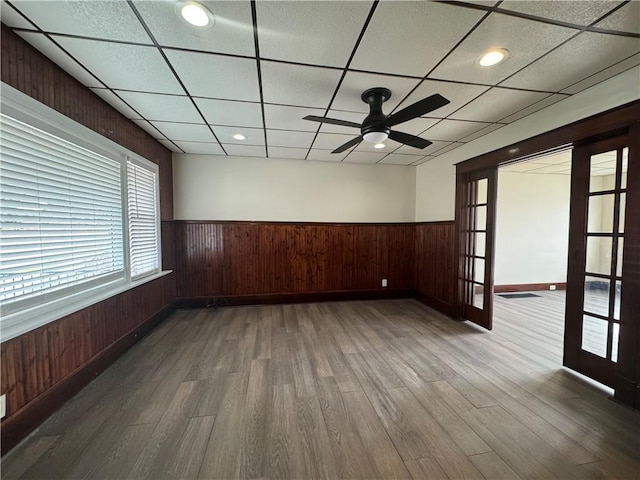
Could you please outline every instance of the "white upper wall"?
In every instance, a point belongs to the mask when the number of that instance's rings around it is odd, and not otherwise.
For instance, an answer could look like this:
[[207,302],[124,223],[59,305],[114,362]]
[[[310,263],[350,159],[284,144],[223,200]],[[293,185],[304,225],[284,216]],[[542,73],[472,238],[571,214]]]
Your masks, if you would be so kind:
[[566,282],[569,221],[570,189],[570,175],[548,175],[510,172],[506,169],[499,170],[496,213],[495,284],[500,285]]
[[292,160],[183,154],[174,154],[173,163],[174,189],[174,214],[176,220],[234,220],[324,222],[413,222],[415,218],[415,167],[387,165],[368,165]]
[[430,221],[453,220],[455,216],[455,164],[573,122],[630,102],[640,98],[640,66],[630,70],[577,94],[455,149],[417,167],[416,174],[416,221]]

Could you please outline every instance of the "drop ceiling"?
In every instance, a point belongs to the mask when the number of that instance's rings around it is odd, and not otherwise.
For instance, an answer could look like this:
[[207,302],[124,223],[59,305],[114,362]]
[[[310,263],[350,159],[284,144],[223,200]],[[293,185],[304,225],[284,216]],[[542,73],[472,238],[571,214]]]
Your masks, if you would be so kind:
[[[571,175],[572,150],[565,150],[560,152],[542,156],[508,165],[500,168],[500,173],[504,172],[511,173],[545,175]],[[615,151],[598,154],[590,159],[590,177],[601,176],[616,175],[617,156]],[[622,173],[627,173],[628,157],[628,149],[624,148],[622,156]]]
[[[172,151],[183,153],[265,157],[338,162],[418,165],[640,64],[640,2],[603,0],[581,1],[477,1],[471,2],[341,1],[202,1],[215,14],[215,25],[208,29],[192,28],[176,16],[173,1],[160,0],[102,1],[1,1],[1,21]],[[360,92],[377,85],[392,89],[392,98],[383,106],[387,115],[436,92],[450,99],[450,104],[425,116],[400,125],[395,128],[431,140],[434,144],[421,150],[388,141],[381,151],[364,142],[340,155],[330,151],[358,134],[358,130],[302,120],[305,115],[327,116],[361,123],[369,107],[360,100]],[[476,59],[492,46],[510,50],[507,60],[491,69],[477,66]],[[232,138],[237,132],[247,137],[243,142]]]

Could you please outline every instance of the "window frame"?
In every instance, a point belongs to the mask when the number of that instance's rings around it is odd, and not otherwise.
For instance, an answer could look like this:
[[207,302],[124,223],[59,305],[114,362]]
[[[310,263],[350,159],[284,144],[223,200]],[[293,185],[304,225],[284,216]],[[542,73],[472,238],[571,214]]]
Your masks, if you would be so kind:
[[[0,101],[0,109],[3,114],[118,162],[120,166],[123,237],[123,258],[125,269],[124,276],[96,285],[57,299],[4,315],[0,312],[0,342],[4,342],[114,296],[170,273],[162,270],[162,256],[159,166],[150,161],[28,96],[7,84],[1,83],[2,95]],[[134,280],[131,275],[129,230],[128,217],[127,164],[128,160],[152,171],[156,178],[156,225],[158,252],[158,268]]]

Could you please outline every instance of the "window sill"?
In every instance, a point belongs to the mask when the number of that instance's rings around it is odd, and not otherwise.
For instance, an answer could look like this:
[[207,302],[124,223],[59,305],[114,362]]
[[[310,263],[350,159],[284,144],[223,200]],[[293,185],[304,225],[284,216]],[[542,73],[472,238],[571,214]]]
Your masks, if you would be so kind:
[[119,280],[75,294],[5,316],[0,320],[0,341],[4,342],[47,324],[91,306],[144,284],[153,281],[171,273],[168,269],[131,282]]

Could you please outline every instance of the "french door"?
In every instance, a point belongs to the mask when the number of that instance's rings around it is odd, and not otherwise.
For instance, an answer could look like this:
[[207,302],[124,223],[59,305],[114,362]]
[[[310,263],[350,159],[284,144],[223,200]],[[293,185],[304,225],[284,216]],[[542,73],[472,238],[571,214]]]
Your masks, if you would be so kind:
[[573,149],[567,294],[565,322],[564,365],[611,387],[616,387],[616,372],[620,355],[621,338],[625,335],[635,335],[637,328],[637,310],[634,314],[633,302],[637,302],[637,286],[624,280],[637,268],[632,257],[637,256],[637,238],[629,238],[627,228],[637,229],[640,216],[637,205],[628,201],[638,201],[627,193],[634,195],[628,188],[629,182],[637,182],[640,169],[637,159],[632,160],[630,153],[633,137],[629,134],[579,146]]
[[492,330],[493,302],[493,264],[494,226],[496,194],[497,167],[485,170],[467,173],[457,175],[456,219],[458,236],[457,255],[458,264],[457,287],[457,317],[469,320],[487,329]]

